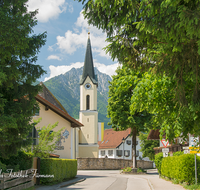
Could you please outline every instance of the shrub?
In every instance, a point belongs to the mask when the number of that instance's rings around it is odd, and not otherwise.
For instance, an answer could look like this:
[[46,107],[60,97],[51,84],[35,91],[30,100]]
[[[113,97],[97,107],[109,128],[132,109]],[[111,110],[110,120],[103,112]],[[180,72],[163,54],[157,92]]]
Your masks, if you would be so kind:
[[2,172],[6,172],[6,165],[4,164],[0,161],[0,175]]
[[8,159],[5,159],[0,157],[0,162],[2,162],[2,164],[6,165],[6,169],[13,169],[13,171],[25,170],[28,169],[32,168],[33,156],[33,154],[32,153],[28,153],[24,151],[18,151],[18,154],[16,156],[12,156]]
[[40,180],[41,184],[45,184],[58,183],[63,181],[63,180],[72,178],[76,176],[77,174],[77,160],[73,159],[67,159],[49,158],[43,158],[42,160],[41,158],[40,169],[40,175],[54,175],[54,178],[42,178],[41,176]]
[[174,152],[173,155],[174,156],[179,156],[184,154],[184,152],[182,151],[176,151],[178,152]]
[[[194,183],[195,179],[195,170],[194,155],[192,154],[184,154],[184,155],[169,157],[163,159],[162,161],[161,170],[161,174],[166,177],[177,180],[180,182],[185,182],[189,184],[190,184]],[[197,155],[197,178],[200,179],[200,159]]]
[[125,172],[132,172],[132,168],[131,167],[127,167],[122,169],[124,173]]
[[159,153],[155,155],[155,160],[154,160],[157,170],[158,168],[158,173],[161,174],[161,166],[163,157],[163,153]]

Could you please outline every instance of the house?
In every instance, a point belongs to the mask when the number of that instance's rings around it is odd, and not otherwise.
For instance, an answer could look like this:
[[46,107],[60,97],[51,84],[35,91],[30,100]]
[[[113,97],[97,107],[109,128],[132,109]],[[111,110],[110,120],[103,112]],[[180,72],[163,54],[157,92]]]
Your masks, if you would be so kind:
[[60,139],[55,150],[52,155],[59,155],[61,159],[62,158],[68,159],[72,159],[76,158],[76,154],[75,129],[83,126],[84,125],[69,115],[62,105],[60,103],[48,89],[43,83],[39,83],[42,87],[42,89],[35,98],[37,100],[40,109],[36,111],[34,116],[33,117],[34,120],[38,120],[39,118],[43,118],[42,119],[35,127],[38,131],[41,127],[46,126],[54,124],[58,121],[58,126],[53,130],[57,131],[63,128],[64,126],[64,129],[61,134]]
[[[98,142],[99,146],[99,158],[107,158],[126,159],[132,159],[132,143],[131,130],[130,128],[124,131],[115,131],[112,129],[108,129],[104,130],[104,134],[103,141],[100,141]],[[136,138],[136,151],[137,160],[142,159],[142,152],[140,152],[141,147],[140,146],[140,141],[138,135]],[[149,161],[149,158],[143,158],[143,160]]]

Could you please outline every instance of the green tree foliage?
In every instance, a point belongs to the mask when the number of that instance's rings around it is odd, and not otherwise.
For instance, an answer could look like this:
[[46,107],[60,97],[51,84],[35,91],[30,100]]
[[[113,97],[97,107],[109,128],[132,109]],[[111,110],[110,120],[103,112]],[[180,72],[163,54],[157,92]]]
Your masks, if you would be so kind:
[[113,75],[113,80],[108,83],[110,83],[109,90],[109,95],[107,111],[108,111],[108,115],[111,119],[109,124],[116,130],[125,130],[129,128],[133,129],[132,130],[133,137],[133,149],[135,153],[136,151],[136,134],[137,136],[139,131],[145,131],[146,129],[145,123],[148,123],[151,117],[146,111],[138,112],[133,113],[135,114],[131,114],[130,106],[131,104],[131,98],[134,91],[134,89],[137,83],[140,79],[141,74],[138,72],[134,72],[130,69],[129,69],[124,66],[122,68],[118,68],[116,71],[117,75]]
[[141,148],[140,150],[143,154],[143,157],[149,157],[150,160],[154,160],[155,158],[155,152],[153,148],[155,147],[159,147],[159,141],[157,140],[147,140],[148,134],[140,133],[139,136],[140,142],[141,140],[141,146],[140,144]]
[[[90,23],[107,32],[109,45],[106,50],[111,54],[113,59],[116,58],[121,62],[130,66],[131,68],[136,69],[140,68],[141,66],[145,69],[153,66],[158,73],[163,74],[164,71],[169,76],[176,79],[177,83],[177,97],[182,104],[187,104],[189,100],[198,101],[200,88],[198,84],[199,82],[198,74],[200,70],[199,66],[200,44],[200,22],[199,18],[200,0],[158,0],[154,1],[144,0],[128,0],[122,1],[118,0],[114,1],[100,0],[77,0],[84,4],[84,14]],[[191,82],[193,89],[193,95],[192,99],[187,99],[185,92],[185,85],[189,82]]]
[[61,135],[61,131],[65,128],[63,128],[57,131],[53,131],[53,130],[58,124],[58,122],[54,123],[56,124],[50,125],[50,124],[46,127],[47,126],[43,126],[39,131],[38,129],[39,143],[33,147],[33,152],[34,156],[42,158],[49,158],[50,153],[52,153],[54,152],[56,147],[56,143],[60,140]]
[[[154,1],[144,0],[126,0],[122,1],[118,0],[114,1],[98,0],[77,0],[84,4],[84,14],[90,24],[102,29],[106,32],[108,37],[107,41],[111,43],[105,48],[110,54],[113,59],[117,58],[120,63],[127,66],[135,71],[141,70],[149,72],[149,68],[154,68],[150,70],[152,75],[157,75],[160,85],[166,83],[165,88],[157,87],[160,91],[151,89],[151,96],[148,95],[149,91],[141,86],[143,90],[139,96],[144,98],[135,100],[136,104],[140,104],[144,109],[148,108],[157,116],[153,118],[156,123],[160,125],[162,133],[166,132],[170,140],[177,136],[183,131],[184,137],[189,131],[193,134],[199,135],[199,129],[198,125],[200,116],[200,92],[199,77],[200,69],[199,65],[200,61],[200,0],[158,0]],[[162,77],[170,81],[168,82],[163,80]],[[132,100],[133,105],[132,108],[133,110],[135,105]],[[139,106],[134,109],[138,110]]]
[[39,50],[45,43],[46,33],[39,34],[37,35],[33,34],[33,28],[37,23],[35,15],[36,15],[37,11],[28,13],[26,4],[27,0],[0,0],[0,73],[0,156],[7,157],[13,154],[16,154],[18,149],[23,145],[27,137],[33,126],[30,122],[34,107],[37,107],[35,97],[40,89],[40,87],[32,85],[45,71],[43,70],[41,66],[35,64],[37,60],[37,54]]
[[[138,83],[134,90],[132,97],[131,104],[131,113],[133,114],[139,110],[141,111],[145,110],[152,114],[152,126],[156,126],[160,129],[161,137],[165,134],[167,139],[172,140],[176,137],[179,137],[181,134],[185,139],[189,133],[194,134],[200,134],[199,129],[199,124],[200,120],[199,113],[199,107],[191,102],[187,107],[173,100],[177,97],[174,89],[176,85],[176,82],[165,75],[161,76],[153,75],[152,72],[147,72],[143,74],[142,79]],[[191,92],[192,90],[188,84],[188,89],[187,96],[191,96]]]

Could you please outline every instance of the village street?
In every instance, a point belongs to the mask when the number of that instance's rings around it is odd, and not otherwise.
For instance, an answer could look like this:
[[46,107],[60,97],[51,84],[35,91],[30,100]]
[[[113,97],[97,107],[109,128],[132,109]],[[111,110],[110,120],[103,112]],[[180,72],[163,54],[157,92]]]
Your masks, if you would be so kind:
[[85,180],[83,181],[66,187],[58,188],[60,190],[162,190],[181,190],[185,189],[182,186],[173,184],[160,178],[159,177],[157,173],[155,173],[155,170],[149,171],[149,174],[140,175],[136,175],[120,174],[119,170],[79,170],[78,173],[77,177],[81,178],[85,178]]

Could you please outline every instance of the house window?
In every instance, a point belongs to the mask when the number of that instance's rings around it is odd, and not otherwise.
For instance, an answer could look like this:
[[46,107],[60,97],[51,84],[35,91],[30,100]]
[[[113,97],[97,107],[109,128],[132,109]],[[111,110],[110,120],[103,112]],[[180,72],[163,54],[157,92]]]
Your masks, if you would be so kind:
[[131,145],[131,140],[126,140],[126,143],[129,145]]
[[136,145],[138,145],[138,141],[136,141]]
[[139,156],[139,150],[137,150],[136,155],[137,156]]
[[90,108],[90,96],[88,94],[86,97],[86,110],[89,110]]
[[124,150],[124,155],[127,157],[131,156],[130,155],[130,150]]
[[105,150],[101,150],[101,156],[105,156]]
[[121,157],[122,155],[122,150],[116,150],[116,153],[118,157]]
[[109,156],[113,156],[113,150],[108,150],[108,154]]
[[32,109],[33,116],[39,116],[39,110],[41,109],[34,107],[33,111]]

